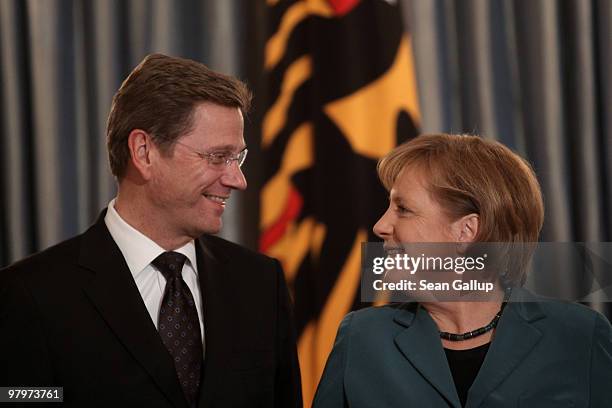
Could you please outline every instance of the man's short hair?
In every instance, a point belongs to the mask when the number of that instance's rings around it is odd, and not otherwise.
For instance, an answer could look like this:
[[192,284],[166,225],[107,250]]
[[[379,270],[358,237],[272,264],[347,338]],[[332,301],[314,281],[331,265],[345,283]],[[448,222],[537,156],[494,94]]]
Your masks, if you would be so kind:
[[193,115],[196,105],[203,102],[209,102],[224,106],[239,108],[244,116],[248,111],[252,96],[246,85],[236,78],[213,71],[201,63],[188,59],[167,56],[162,54],[150,54],[127,77],[113,98],[112,105],[107,124],[107,144],[111,171],[119,179],[124,177],[130,156],[127,140],[131,130],[140,129],[150,134],[155,144],[165,153],[171,153],[171,149],[177,139],[190,131],[193,125]]

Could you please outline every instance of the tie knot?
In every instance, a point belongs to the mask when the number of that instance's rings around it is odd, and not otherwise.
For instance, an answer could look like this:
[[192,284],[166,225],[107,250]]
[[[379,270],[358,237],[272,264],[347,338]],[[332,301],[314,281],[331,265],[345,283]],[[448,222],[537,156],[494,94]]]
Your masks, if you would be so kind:
[[183,254],[176,252],[164,252],[155,259],[152,263],[155,267],[157,267],[167,280],[177,277],[181,277],[182,268],[185,262],[186,258]]

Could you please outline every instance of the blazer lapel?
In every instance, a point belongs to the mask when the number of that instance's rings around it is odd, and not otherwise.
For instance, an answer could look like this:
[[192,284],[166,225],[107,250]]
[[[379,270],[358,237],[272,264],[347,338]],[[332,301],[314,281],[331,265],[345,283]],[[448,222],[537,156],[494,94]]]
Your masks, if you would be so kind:
[[202,383],[200,389],[199,407],[207,407],[212,405],[214,395],[219,374],[227,362],[225,357],[229,354],[227,341],[232,335],[227,316],[231,316],[231,292],[226,295],[225,291],[229,291],[232,286],[225,283],[228,277],[228,259],[219,251],[212,247],[205,236],[195,241],[198,267],[198,274],[203,304],[205,343],[205,351]]
[[440,339],[435,324],[425,309],[417,305],[407,305],[415,310],[400,309],[394,320],[407,328],[395,337],[395,343],[401,352],[430,384],[445,398],[450,405],[456,408],[461,408],[460,403]]
[[508,304],[500,320],[493,339],[482,366],[468,394],[467,407],[479,407],[489,394],[495,390],[521,363],[528,356],[543,334],[530,323],[544,317],[538,304],[533,302],[527,303],[517,303],[513,302]]
[[104,223],[104,211],[95,224],[83,235],[78,265],[92,272],[91,279],[85,279],[83,285],[85,292],[109,326],[127,349],[149,374],[157,385],[175,407],[186,407],[187,403],[177,378],[173,361],[162,342],[148,312],[121,252],[113,240]]

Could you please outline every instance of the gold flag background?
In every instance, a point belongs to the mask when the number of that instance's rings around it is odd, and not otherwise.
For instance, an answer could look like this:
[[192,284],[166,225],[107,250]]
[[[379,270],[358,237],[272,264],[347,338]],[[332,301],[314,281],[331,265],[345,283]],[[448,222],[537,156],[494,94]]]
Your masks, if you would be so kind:
[[268,34],[265,47],[264,66],[269,99],[262,125],[261,147],[264,155],[265,181],[261,193],[260,250],[281,260],[293,294],[299,339],[298,344],[305,407],[310,406],[340,321],[350,310],[363,306],[359,301],[360,243],[375,239],[370,229],[386,207],[386,194],[376,177],[376,162],[396,145],[414,136],[420,119],[410,36],[402,25],[401,12],[396,2],[379,0],[347,1],[315,0],[274,1],[268,0]]

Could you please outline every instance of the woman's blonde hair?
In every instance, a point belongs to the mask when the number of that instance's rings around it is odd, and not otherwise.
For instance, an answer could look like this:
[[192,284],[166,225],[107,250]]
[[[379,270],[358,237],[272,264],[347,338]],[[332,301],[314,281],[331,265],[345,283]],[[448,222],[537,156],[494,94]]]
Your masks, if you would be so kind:
[[[479,215],[479,228],[475,241],[480,242],[527,243],[537,242],[543,224],[544,208],[541,190],[534,172],[529,163],[501,143],[475,136],[444,134],[426,134],[417,137],[397,147],[385,157],[379,161],[377,169],[381,181],[387,190],[391,189],[399,175],[407,168],[418,169],[426,181],[426,187],[452,220],[474,213]],[[517,270],[513,275],[516,280],[524,281],[524,275]],[[525,258],[519,264],[519,269],[524,269]],[[532,254],[522,253],[528,259]]]

